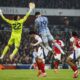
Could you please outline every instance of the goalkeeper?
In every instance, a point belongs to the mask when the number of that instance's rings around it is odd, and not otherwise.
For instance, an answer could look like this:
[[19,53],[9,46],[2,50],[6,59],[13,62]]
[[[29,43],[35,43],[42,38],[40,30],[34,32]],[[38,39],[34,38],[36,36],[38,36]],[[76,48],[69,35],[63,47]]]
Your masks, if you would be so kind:
[[29,10],[26,14],[21,20],[19,17],[20,16],[14,16],[14,20],[10,20],[8,19],[3,15],[1,9],[0,11],[0,15],[4,21],[5,21],[11,25],[12,31],[11,36],[7,45],[4,49],[2,54],[0,58],[1,59],[3,59],[5,55],[10,48],[10,47],[13,43],[15,45],[15,49],[14,50],[10,56],[11,61],[15,55],[18,51],[20,44],[21,40],[21,36],[22,32],[23,24],[27,19],[31,12],[35,7],[35,4],[33,3],[29,3]]

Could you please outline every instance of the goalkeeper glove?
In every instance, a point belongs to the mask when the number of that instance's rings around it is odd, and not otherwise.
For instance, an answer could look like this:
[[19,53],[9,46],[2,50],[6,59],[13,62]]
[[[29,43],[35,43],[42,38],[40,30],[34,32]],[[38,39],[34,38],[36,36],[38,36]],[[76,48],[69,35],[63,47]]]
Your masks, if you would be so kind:
[[0,8],[0,15],[2,15],[2,10]]

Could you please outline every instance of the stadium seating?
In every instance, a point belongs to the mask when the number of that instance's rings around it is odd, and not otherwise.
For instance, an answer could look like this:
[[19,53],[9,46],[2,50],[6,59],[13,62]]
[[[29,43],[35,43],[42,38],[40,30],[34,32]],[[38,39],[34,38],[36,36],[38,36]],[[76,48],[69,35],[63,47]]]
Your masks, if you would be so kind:
[[[49,28],[51,32],[54,37],[57,35],[55,34],[60,34],[60,39],[62,39],[65,43],[65,47],[64,49],[67,54],[68,52],[67,56],[69,54],[71,50],[69,48],[69,40],[71,32],[74,31],[78,32],[79,35],[80,33],[80,29],[79,31],[80,25],[80,17],[75,17],[69,16],[71,17],[57,16],[48,16],[49,22]],[[36,3],[36,7],[39,8],[44,8],[48,9],[46,8],[53,9],[80,9],[80,0],[5,0],[7,1],[3,0],[0,0],[1,4],[0,2],[0,7],[22,7],[20,8],[24,7],[28,7],[28,3],[31,2],[31,1]],[[3,60],[0,61],[0,63],[5,64],[32,64],[32,53],[29,47],[30,45],[29,37],[28,33],[30,29],[27,28],[29,24],[29,26],[32,25],[33,27],[33,21],[34,21],[31,17],[33,16],[31,16],[29,21],[27,21],[24,25],[22,39],[20,48],[18,53],[15,57],[13,61],[10,61],[9,56],[11,52],[12,52],[14,47],[12,46],[8,53]],[[11,32],[11,28],[8,26],[11,26],[6,23],[0,18],[0,54],[7,43],[9,39]],[[26,68],[22,66],[21,66],[17,66],[17,68]],[[11,17],[12,19],[12,15],[7,15],[8,19],[9,18]],[[1,64],[0,67],[0,69],[3,69],[4,68]],[[8,67],[11,68],[12,69],[16,68],[12,66]],[[46,63],[49,63],[49,60],[46,60]],[[69,24],[66,23],[69,22]],[[8,68],[7,66],[6,68],[8,69]]]
[[[15,62],[15,64],[19,63],[24,64],[28,64],[32,63],[32,57],[31,53],[32,53],[29,47],[30,46],[29,35],[28,37],[28,32],[25,32],[23,31],[22,39],[20,48],[18,54],[17,54],[15,59],[14,59],[12,63],[9,58],[9,54],[12,52],[14,47],[11,47],[10,51],[8,53],[5,57],[1,62],[1,63],[6,64],[14,64]],[[69,48],[69,40],[71,32],[71,31],[75,30],[80,34],[80,31],[79,33],[78,29],[73,28],[75,27],[70,27],[66,30],[65,31],[65,26],[64,25],[60,26],[58,25],[54,25],[56,26],[49,26],[49,27],[51,31],[51,32],[54,36],[54,38],[56,34],[60,34],[60,39],[62,39],[65,43],[65,48],[64,48],[66,52],[70,53],[71,50]],[[1,52],[7,43],[10,36],[11,31],[9,30],[0,30],[0,50]],[[46,61],[46,63],[49,63],[49,61]]]
[[58,8],[71,9],[80,9],[80,0],[16,0],[18,1],[14,0],[5,0],[7,1],[3,0],[0,0],[1,1],[0,6],[8,6],[12,7],[10,6],[15,7],[27,7],[28,3],[31,1],[36,3],[38,8],[45,8],[43,7],[48,8]]

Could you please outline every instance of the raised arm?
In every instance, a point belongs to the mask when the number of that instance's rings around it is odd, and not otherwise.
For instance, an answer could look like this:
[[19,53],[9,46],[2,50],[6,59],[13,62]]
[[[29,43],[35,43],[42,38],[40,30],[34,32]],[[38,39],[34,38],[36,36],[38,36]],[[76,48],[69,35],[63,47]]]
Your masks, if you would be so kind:
[[12,20],[7,19],[3,14],[1,8],[0,10],[0,15],[4,21],[5,21],[10,24],[11,24]]
[[39,37],[41,36],[35,35],[35,37],[34,37],[37,42],[35,43],[31,43],[32,46],[36,46],[42,43],[42,39]]
[[23,22],[25,22],[32,11],[35,7],[35,4],[33,3],[29,3],[29,10],[23,18],[23,19],[20,20]]

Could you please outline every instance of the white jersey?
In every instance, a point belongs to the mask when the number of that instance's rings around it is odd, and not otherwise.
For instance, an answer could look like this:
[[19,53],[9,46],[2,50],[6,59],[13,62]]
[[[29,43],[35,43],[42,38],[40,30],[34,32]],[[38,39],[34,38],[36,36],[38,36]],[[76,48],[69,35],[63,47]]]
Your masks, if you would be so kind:
[[36,35],[35,34],[35,38],[34,36],[35,40],[37,40],[37,42],[38,44],[43,42],[42,41],[42,40],[40,36]]
[[[33,57],[34,61],[32,62],[35,62],[35,58],[37,57],[41,59],[43,59],[44,62],[44,57],[43,50],[41,46],[39,46],[37,50],[33,52],[33,56],[34,58]],[[35,34],[35,38],[34,36],[35,40],[37,40],[37,41],[34,45],[36,46],[40,44],[41,42],[42,44],[42,40],[40,36],[36,35]],[[36,47],[35,46],[35,48],[36,48]]]

